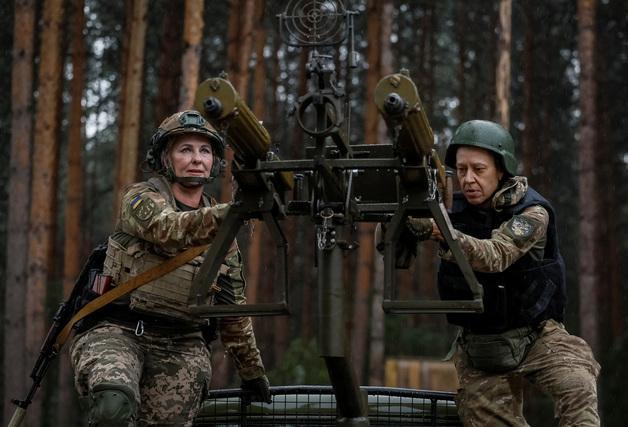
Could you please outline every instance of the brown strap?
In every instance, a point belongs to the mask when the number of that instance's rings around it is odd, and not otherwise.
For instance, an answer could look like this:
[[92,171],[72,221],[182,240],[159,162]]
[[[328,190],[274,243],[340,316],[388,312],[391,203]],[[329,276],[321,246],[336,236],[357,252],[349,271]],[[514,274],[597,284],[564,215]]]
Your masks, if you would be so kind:
[[73,327],[77,322],[99,309],[122,296],[127,294],[143,285],[159,278],[165,275],[190,261],[204,252],[210,245],[203,245],[190,248],[176,256],[171,258],[160,264],[147,270],[139,275],[132,278],[93,300],[80,309],[67,323],[57,337],[54,346],[55,353],[59,351],[62,347],[69,336]]

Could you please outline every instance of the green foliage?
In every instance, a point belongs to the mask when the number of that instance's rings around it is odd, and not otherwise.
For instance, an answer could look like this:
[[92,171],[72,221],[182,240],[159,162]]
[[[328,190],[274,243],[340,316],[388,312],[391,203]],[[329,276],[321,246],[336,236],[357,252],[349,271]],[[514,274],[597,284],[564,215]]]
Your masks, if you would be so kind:
[[305,342],[299,338],[292,340],[289,347],[278,366],[268,373],[269,378],[272,385],[288,385],[311,384],[329,384],[329,380],[326,368],[323,360],[317,347],[315,340]]

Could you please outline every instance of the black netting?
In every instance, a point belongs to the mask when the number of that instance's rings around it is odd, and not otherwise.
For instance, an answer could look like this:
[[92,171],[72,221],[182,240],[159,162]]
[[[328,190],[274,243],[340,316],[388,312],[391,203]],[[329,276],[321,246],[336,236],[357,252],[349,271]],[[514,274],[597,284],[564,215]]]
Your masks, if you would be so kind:
[[[194,425],[222,427],[233,426],[335,426],[337,417],[335,398],[331,386],[290,386],[286,387],[272,387],[273,403],[269,404],[255,402],[248,406],[243,404],[240,398],[242,392],[238,389],[212,391],[209,398],[205,401]],[[381,387],[362,387],[363,392],[367,393],[369,409],[368,413],[371,426],[461,426],[456,410],[453,393]]]

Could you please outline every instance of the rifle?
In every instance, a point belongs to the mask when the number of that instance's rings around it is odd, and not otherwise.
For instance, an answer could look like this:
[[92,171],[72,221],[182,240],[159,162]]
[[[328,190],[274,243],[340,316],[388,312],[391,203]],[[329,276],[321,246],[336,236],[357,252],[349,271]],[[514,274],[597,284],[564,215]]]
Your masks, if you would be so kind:
[[7,427],[18,427],[22,425],[27,409],[41,383],[50,363],[58,354],[75,327],[84,318],[122,296],[172,271],[205,252],[209,245],[194,246],[126,281],[101,294],[94,292],[91,288],[95,274],[102,272],[107,246],[103,244],[93,250],[82,269],[70,295],[66,301],[60,305],[53,319],[53,323],[48,332],[41,348],[39,356],[31,373],[33,384],[24,400],[11,400],[17,407]]
[[57,342],[59,335],[75,313],[85,289],[90,284],[90,276],[96,271],[101,271],[106,253],[106,245],[102,244],[94,249],[83,266],[68,299],[61,303],[53,317],[52,324],[49,329],[40,350],[39,355],[29,377],[34,381],[24,400],[12,399],[11,402],[17,406],[9,422],[8,427],[17,427],[22,425],[28,407],[31,403],[47,371],[50,364],[59,354],[60,348]]

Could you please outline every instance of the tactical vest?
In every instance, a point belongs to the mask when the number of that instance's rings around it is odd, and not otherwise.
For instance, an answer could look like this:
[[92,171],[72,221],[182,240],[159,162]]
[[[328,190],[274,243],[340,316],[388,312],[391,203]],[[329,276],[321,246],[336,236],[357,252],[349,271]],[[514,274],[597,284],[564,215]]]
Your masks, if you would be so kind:
[[[520,202],[499,212],[492,209],[481,209],[468,204],[461,193],[456,195],[450,219],[455,229],[479,239],[487,239],[491,237],[491,232],[504,222],[534,205],[540,205],[548,211],[549,217],[544,255],[543,260],[535,260],[528,252],[503,272],[499,273],[488,273],[474,272],[484,291],[484,314],[447,314],[448,322],[464,327],[473,333],[498,333],[511,329],[524,326],[534,326],[543,320],[551,318],[559,321],[563,320],[566,300],[565,277],[565,266],[559,250],[554,211],[550,203],[532,188],[528,188],[527,192]],[[455,263],[441,260],[438,275],[438,287],[441,298],[445,300],[472,299],[472,295],[461,271]]]
[[[203,324],[207,321],[190,312],[187,302],[192,283],[204,259],[203,255],[198,257],[171,272],[131,292],[129,299],[129,307],[134,311],[186,322]],[[166,258],[155,253],[151,244],[140,239],[136,239],[125,247],[110,236],[103,270],[105,274],[112,276],[113,284],[123,283],[147,270],[164,262]],[[174,206],[174,198],[167,185],[159,179],[152,179],[148,182],[154,191],[157,191]],[[220,268],[218,276],[218,281],[212,284],[212,288],[216,291],[220,289],[218,282],[224,282],[228,275],[231,266],[223,263]],[[205,204],[209,206],[209,201],[204,197]]]

